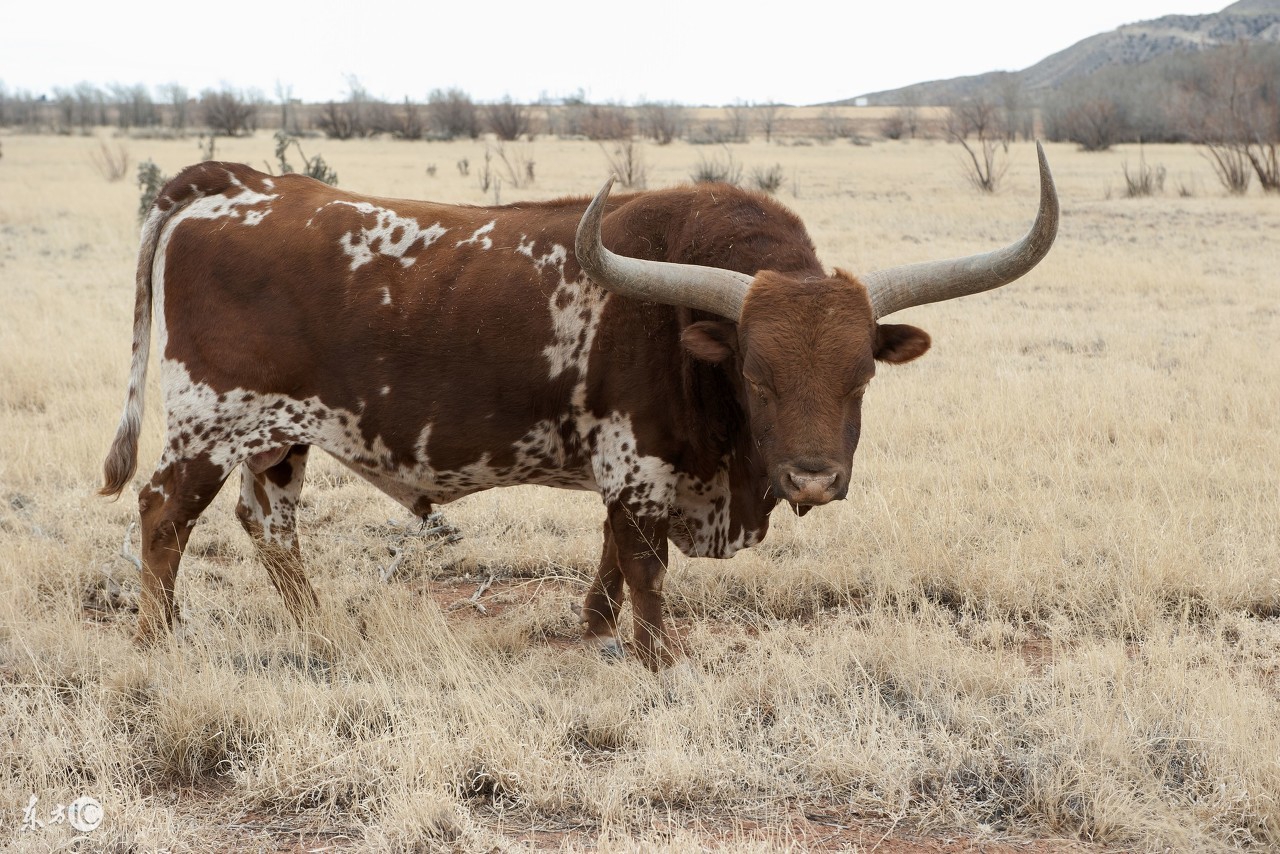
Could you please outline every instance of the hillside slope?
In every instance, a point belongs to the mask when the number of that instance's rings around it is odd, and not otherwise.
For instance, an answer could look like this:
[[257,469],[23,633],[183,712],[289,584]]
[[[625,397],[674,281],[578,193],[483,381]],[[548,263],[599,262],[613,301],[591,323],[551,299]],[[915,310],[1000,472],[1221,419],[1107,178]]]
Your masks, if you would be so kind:
[[1089,37],[1020,71],[994,71],[979,75],[924,82],[903,88],[872,93],[840,101],[833,105],[851,105],[864,97],[870,105],[889,106],[906,103],[941,104],[1000,83],[1002,79],[1017,78],[1028,91],[1056,89],[1066,82],[1109,67],[1138,65],[1172,53],[1198,51],[1242,41],[1280,43],[1280,0],[1241,0],[1216,13],[1205,15],[1170,15],[1122,26],[1114,30]]

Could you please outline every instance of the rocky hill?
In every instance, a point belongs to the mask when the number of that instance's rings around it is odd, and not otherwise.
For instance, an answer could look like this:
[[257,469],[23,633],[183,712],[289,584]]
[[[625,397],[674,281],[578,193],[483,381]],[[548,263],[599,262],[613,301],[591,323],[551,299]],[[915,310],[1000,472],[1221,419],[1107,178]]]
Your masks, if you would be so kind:
[[1052,90],[1071,80],[1094,73],[1108,67],[1138,65],[1173,53],[1197,51],[1243,41],[1280,43],[1280,0],[1241,0],[1216,13],[1205,15],[1170,15],[1122,26],[1112,31],[1091,36],[1021,71],[1000,71],[972,76],[925,82],[898,89],[871,93],[837,102],[833,105],[852,105],[863,97],[869,105],[943,104],[999,83],[1002,78],[1017,77],[1028,91]]

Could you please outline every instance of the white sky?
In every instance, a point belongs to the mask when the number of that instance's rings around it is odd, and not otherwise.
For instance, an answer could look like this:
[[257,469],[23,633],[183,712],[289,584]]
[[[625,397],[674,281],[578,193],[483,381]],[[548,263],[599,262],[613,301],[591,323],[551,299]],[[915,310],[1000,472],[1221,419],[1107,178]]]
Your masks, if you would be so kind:
[[224,83],[274,96],[278,82],[307,102],[342,98],[351,74],[375,97],[422,100],[431,89],[458,86],[480,101],[565,96],[582,89],[595,101],[672,100],[687,104],[723,104],[741,101],[813,104],[932,79],[1025,67],[1088,36],[1124,24],[1168,14],[1203,14],[1224,8],[1231,0],[1123,0],[927,2],[832,0],[635,1],[563,0],[341,3],[280,3],[240,0],[191,3],[180,0],[46,0],[42,2],[6,2],[0,18],[0,81],[9,89],[42,93],[82,81],[185,85],[192,93]]

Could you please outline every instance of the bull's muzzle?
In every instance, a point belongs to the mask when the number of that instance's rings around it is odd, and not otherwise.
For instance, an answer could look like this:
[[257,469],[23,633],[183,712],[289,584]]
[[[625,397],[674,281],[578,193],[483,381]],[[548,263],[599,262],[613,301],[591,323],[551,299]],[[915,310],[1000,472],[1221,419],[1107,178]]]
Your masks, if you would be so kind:
[[782,492],[787,500],[799,505],[822,505],[838,498],[842,479],[840,470],[835,468],[827,468],[817,471],[788,467],[781,477]]

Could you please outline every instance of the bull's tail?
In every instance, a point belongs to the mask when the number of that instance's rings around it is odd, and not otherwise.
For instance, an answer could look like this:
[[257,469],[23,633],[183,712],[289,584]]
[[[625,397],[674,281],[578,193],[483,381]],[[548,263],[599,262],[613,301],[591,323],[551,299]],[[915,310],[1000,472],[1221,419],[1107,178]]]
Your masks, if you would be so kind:
[[104,484],[98,493],[105,496],[118,497],[134,475],[137,466],[138,442],[143,417],[145,385],[151,338],[153,291],[153,267],[160,234],[176,207],[171,204],[164,210],[158,205],[153,205],[143,227],[136,277],[135,311],[131,369],[125,405],[116,434],[104,462]]

